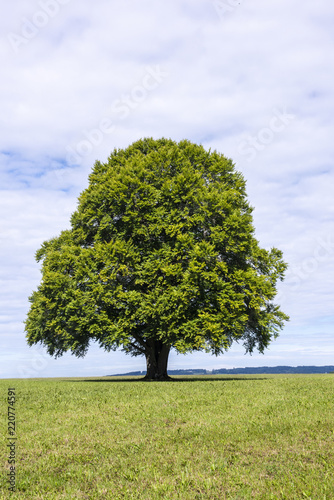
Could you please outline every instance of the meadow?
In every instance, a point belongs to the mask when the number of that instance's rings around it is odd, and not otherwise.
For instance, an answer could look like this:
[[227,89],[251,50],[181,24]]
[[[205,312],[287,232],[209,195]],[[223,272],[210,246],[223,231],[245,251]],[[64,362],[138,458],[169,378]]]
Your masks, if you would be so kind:
[[[173,382],[144,382],[129,378],[112,378],[30,379],[0,380],[2,470],[0,488],[0,499],[137,499],[148,500],[241,499],[295,499],[334,500],[334,374],[321,375],[284,375],[175,377]],[[14,386],[16,394],[16,492],[8,494],[8,477],[7,390]]]

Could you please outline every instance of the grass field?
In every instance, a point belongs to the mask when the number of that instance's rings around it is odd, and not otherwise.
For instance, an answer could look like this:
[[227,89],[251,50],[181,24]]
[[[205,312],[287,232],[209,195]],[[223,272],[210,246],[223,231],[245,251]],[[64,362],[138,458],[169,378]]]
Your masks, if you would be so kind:
[[[0,488],[0,498],[25,499],[172,499],[293,499],[334,500],[334,375],[291,375],[227,376],[175,378],[174,382],[138,382],[131,378],[0,380],[2,425],[1,442],[2,470]],[[7,478],[8,469],[7,400],[8,386],[16,389],[16,493],[9,494]]]

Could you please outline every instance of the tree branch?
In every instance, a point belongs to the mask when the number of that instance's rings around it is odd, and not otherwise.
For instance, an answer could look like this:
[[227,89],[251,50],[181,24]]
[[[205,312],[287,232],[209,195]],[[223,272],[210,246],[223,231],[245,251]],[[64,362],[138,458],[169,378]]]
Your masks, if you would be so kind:
[[131,346],[135,349],[144,354],[147,352],[143,349],[132,343],[127,344]]

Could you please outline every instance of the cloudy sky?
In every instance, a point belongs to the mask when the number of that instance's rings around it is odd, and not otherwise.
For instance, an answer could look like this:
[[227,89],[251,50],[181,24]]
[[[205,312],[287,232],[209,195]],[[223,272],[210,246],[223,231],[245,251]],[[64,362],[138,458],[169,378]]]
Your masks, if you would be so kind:
[[249,201],[254,208],[254,224],[261,247],[280,247],[289,266],[287,278],[279,287],[278,301],[291,320],[265,354],[244,355],[243,349],[237,346],[218,358],[206,354],[186,355],[171,354],[169,368],[206,368],[290,365],[334,365],[334,269],[333,136],[334,94],[333,36],[334,4],[328,1],[280,0],[171,0],[167,2],[148,0],[99,0],[95,3],[88,0],[17,0],[2,6],[0,52],[2,71],[0,83],[2,111],[0,118],[0,223],[1,251],[0,377],[95,376],[145,369],[145,359],[127,357],[121,352],[107,354],[93,344],[84,360],[68,355],[54,361],[39,347],[30,348],[26,345],[23,322],[29,307],[28,297],[42,278],[34,256],[41,243],[67,228],[81,191],[87,187],[87,177],[96,159],[104,161],[115,147],[122,148],[143,137],[186,139],[217,150],[233,160],[246,179]]

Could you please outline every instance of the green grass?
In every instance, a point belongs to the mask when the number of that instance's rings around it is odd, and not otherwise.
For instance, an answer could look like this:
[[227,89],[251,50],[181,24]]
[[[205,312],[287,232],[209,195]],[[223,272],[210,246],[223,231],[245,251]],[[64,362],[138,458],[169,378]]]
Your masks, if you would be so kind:
[[138,382],[131,379],[45,379],[0,381],[2,426],[1,441],[2,470],[0,488],[0,499],[9,498],[7,479],[7,387],[16,387],[17,453],[17,492],[11,495],[11,499],[183,499],[266,499],[297,499],[334,500],[334,375],[262,375],[246,376],[186,377],[173,382]]

